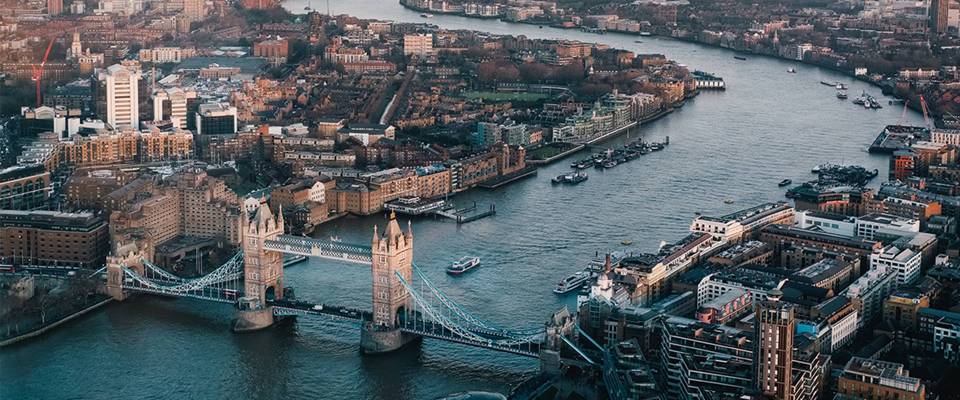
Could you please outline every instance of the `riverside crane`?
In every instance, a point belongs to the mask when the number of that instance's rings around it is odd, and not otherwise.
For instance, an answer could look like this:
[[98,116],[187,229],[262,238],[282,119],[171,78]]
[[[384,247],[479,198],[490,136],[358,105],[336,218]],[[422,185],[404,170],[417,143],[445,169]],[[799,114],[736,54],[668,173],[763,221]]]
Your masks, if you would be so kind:
[[37,107],[41,106],[41,81],[44,69],[52,48],[55,38],[51,38],[46,49],[43,57],[41,62],[38,66],[34,66],[33,69],[32,79],[36,84],[36,105]]
[[923,114],[925,124],[927,128],[928,129],[932,129],[932,126],[931,121],[929,117],[929,112],[927,103],[922,93],[919,97]]

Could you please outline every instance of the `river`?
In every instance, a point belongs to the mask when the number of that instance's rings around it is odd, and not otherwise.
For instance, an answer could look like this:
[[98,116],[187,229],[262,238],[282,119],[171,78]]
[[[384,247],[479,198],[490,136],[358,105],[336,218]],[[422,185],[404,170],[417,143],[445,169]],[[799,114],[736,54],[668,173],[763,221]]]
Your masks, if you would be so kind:
[[[630,133],[656,140],[669,135],[672,142],[668,148],[607,171],[590,170],[590,180],[578,186],[551,186],[549,178],[568,170],[569,159],[541,169],[538,176],[492,191],[473,191],[457,196],[456,203],[495,203],[498,213],[493,217],[460,226],[443,220],[415,219],[413,224],[416,260],[451,297],[480,316],[505,326],[540,325],[554,310],[573,304],[573,296],[559,297],[550,292],[556,281],[580,267],[598,252],[609,250],[655,251],[660,241],[682,238],[695,212],[719,214],[784,197],[776,182],[787,177],[799,183],[811,178],[810,167],[825,162],[857,163],[886,174],[887,158],[868,154],[865,149],[884,125],[899,121],[900,107],[866,110],[834,97],[834,90],[817,83],[822,80],[847,82],[854,98],[863,90],[880,97],[879,89],[836,72],[763,56],[736,61],[731,51],[662,38],[583,32],[442,15],[428,20],[390,0],[331,1],[331,12],[399,21],[426,22],[453,29],[470,29],[540,38],[563,38],[604,43],[640,53],[661,53],[688,66],[721,75],[729,87],[725,92],[705,92],[676,112]],[[505,391],[537,370],[536,360],[428,340],[393,354],[370,357],[359,354],[359,330],[352,326],[305,318],[293,325],[242,336],[230,332],[231,307],[184,300],[141,298],[109,307],[21,345],[0,349],[0,399],[54,398],[229,398],[428,399],[461,390]],[[369,308],[369,269],[360,266],[313,260],[286,269],[286,285],[295,287],[299,298]],[[341,236],[345,242],[369,243],[373,225],[385,223],[380,216],[345,218],[321,227],[317,237]],[[465,254],[481,256],[483,266],[460,278],[450,278],[441,271],[445,265]],[[303,12],[307,0],[290,0],[284,4],[293,12]],[[919,124],[923,118],[909,111],[905,123]],[[620,245],[622,240],[633,240],[631,248]],[[326,6],[318,0],[311,3],[318,8]]]

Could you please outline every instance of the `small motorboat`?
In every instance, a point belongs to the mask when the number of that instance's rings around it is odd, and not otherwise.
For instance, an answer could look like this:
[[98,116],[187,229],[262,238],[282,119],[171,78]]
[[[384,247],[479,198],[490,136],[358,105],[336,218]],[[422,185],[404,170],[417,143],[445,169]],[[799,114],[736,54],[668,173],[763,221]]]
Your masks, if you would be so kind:
[[423,13],[419,15],[423,18],[431,18],[434,16],[431,14]]
[[732,199],[725,199],[724,202],[726,204],[730,204],[734,203],[734,200]]
[[778,183],[779,188],[780,187],[783,187],[791,184],[793,180],[789,179],[784,179]]
[[621,243],[622,245],[627,246],[632,244],[633,242],[630,240],[622,240]]
[[791,73],[796,73],[796,69],[791,67],[786,70],[786,72]]
[[732,58],[743,61],[746,60],[748,60],[744,57],[740,56],[735,56]]

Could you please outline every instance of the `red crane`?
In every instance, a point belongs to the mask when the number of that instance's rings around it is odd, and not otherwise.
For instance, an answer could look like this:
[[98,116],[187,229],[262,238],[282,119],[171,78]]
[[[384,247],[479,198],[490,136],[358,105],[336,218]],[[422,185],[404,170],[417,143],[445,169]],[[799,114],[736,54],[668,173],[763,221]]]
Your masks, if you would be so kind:
[[927,103],[923,95],[919,96],[923,114],[925,124],[928,129],[932,129],[932,125],[929,116],[929,111]]
[[51,38],[49,42],[42,60],[38,67],[36,66],[33,67],[33,71],[32,80],[36,82],[36,105],[37,107],[41,106],[41,81],[44,68],[50,54],[55,38]]

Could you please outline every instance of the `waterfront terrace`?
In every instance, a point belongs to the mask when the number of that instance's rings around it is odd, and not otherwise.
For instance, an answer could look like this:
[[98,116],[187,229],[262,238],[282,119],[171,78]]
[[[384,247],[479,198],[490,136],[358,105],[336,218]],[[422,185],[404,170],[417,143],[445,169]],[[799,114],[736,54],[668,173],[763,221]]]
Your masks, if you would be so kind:
[[710,235],[698,233],[693,233],[675,243],[663,247],[658,254],[642,254],[624,258],[616,270],[619,274],[632,275],[637,278],[637,286],[632,296],[632,303],[637,305],[644,306],[651,304],[669,293],[670,282],[704,257],[722,246],[722,242],[712,241]]
[[690,231],[710,234],[717,240],[732,243],[739,242],[759,229],[770,224],[792,224],[794,220],[794,209],[785,202],[777,202],[773,203],[766,203],[718,217],[698,216],[691,222]]

